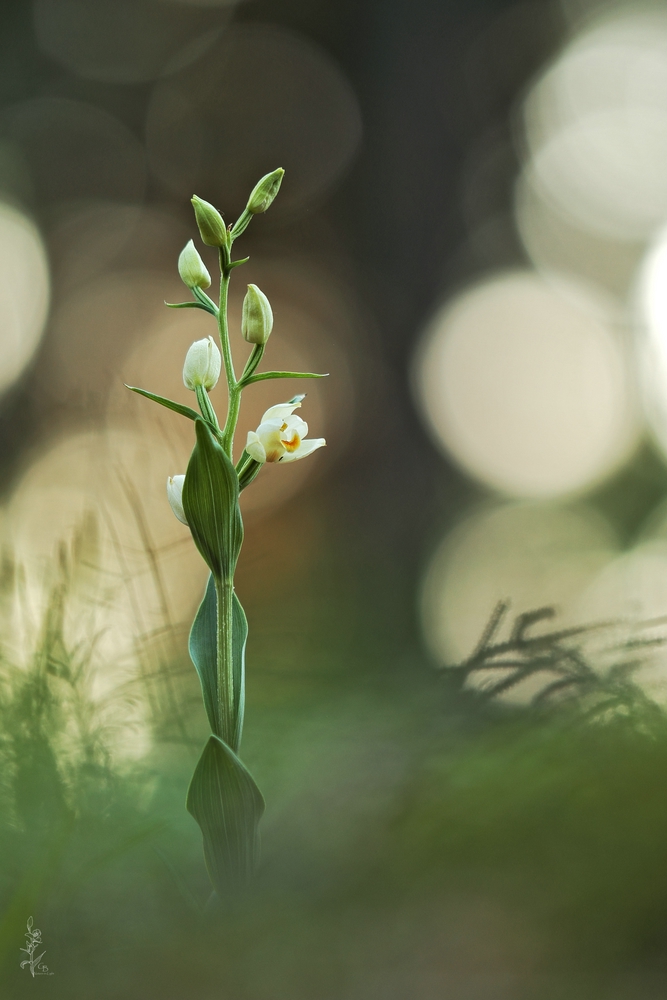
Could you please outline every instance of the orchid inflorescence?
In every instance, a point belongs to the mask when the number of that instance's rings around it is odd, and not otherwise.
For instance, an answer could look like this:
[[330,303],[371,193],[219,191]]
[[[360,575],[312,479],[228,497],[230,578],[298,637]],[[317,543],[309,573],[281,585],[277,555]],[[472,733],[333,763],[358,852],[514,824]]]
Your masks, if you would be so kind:
[[[193,295],[192,301],[166,304],[173,308],[198,308],[209,313],[217,320],[220,348],[211,336],[193,343],[187,352],[183,370],[184,385],[195,393],[199,411],[135,386],[128,388],[194,421],[196,442],[185,474],[167,478],[167,496],[175,516],[190,528],[195,544],[211,571],[207,587],[190,632],[189,652],[198,673],[211,732],[192,777],[187,797],[187,808],[201,826],[205,859],[210,877],[219,897],[246,883],[258,862],[258,826],[265,804],[256,783],[239,758],[244,708],[245,645],[248,631],[246,618],[234,589],[234,573],[244,537],[239,503],[240,492],[254,480],[265,463],[291,462],[305,457],[325,444],[324,438],[306,439],[308,425],[295,413],[305,397],[301,394],[267,409],[257,429],[248,431],[245,448],[235,465],[232,451],[243,389],[256,382],[282,378],[319,378],[318,374],[286,371],[257,372],[274,322],[268,297],[255,285],[249,283],[243,304],[241,334],[252,347],[241,376],[237,380],[232,359],[227,316],[228,290],[232,271],[249,258],[231,260],[232,243],[246,230],[254,215],[267,211],[279,190],[284,171],[279,168],[259,180],[238,220],[228,227],[216,207],[194,195],[192,202],[201,239],[206,246],[218,248],[221,287],[217,304],[205,293],[211,284],[211,276],[191,239],[177,260],[180,277]],[[222,428],[208,395],[224,369],[228,391],[227,417]]]

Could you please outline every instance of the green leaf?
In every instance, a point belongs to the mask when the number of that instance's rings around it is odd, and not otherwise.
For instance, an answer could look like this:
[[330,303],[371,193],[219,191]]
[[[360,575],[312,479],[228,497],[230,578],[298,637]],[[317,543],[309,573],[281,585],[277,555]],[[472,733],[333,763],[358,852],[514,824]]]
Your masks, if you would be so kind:
[[136,387],[126,385],[127,388],[134,392],[144,396],[160,404],[193,420],[201,419],[199,414],[192,408]]
[[182,493],[184,511],[196,545],[217,580],[232,580],[243,539],[243,527],[238,503],[239,495],[239,484],[236,472],[231,460],[215,438],[209,425],[199,417],[195,421],[197,440],[188,465]]
[[317,378],[328,377],[328,373],[321,374],[315,373],[307,373],[284,371],[270,371],[252,375],[248,378],[242,379],[242,384],[246,385],[263,380],[269,379],[288,378]]
[[[217,606],[215,582],[212,573],[209,578],[205,594],[192,626],[189,639],[189,652],[199,677],[206,711],[210,727],[218,737],[222,734],[221,722],[218,718],[219,703],[217,684]],[[233,670],[235,729],[232,749],[237,753],[240,746],[243,722],[245,697],[245,652],[248,630],[246,616],[235,593],[233,599]]]
[[189,641],[189,653],[200,680],[205,708],[211,730],[217,735],[221,735],[221,728],[217,717],[218,705],[217,682],[217,606],[214,576],[210,574],[204,597],[199,607],[190,632]]
[[201,309],[210,312],[210,308],[206,305],[197,301],[189,301],[177,303],[170,303],[165,301],[164,304],[169,308],[175,309],[194,308]]
[[264,810],[264,800],[253,778],[233,751],[217,736],[211,735],[203,751],[192,778],[187,796],[186,807],[202,829],[205,862],[212,882],[220,898],[248,883],[256,868],[259,856],[258,825]]

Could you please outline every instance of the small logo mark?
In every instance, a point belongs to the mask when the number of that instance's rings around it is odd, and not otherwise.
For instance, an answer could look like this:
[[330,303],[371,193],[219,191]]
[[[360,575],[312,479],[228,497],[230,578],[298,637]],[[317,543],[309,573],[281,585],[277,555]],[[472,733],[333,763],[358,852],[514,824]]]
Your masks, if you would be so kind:
[[37,955],[34,954],[43,944],[41,937],[41,930],[37,929],[33,929],[33,918],[31,915],[27,922],[27,931],[25,935],[27,942],[27,947],[23,947],[19,949],[29,956],[19,964],[22,969],[28,967],[32,976],[41,975],[53,975],[54,973],[49,971],[47,965],[41,961],[46,952],[44,951]]

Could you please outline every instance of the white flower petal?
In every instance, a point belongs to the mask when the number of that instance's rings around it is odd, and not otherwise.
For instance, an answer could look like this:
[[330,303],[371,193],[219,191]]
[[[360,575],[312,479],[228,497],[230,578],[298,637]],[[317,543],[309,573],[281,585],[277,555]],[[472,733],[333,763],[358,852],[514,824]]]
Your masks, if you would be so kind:
[[168,477],[167,482],[167,493],[169,502],[173,512],[180,522],[188,524],[185,514],[182,501],[182,493],[185,475],[178,475],[173,477]]
[[282,425],[277,419],[261,423],[256,433],[264,448],[267,462],[276,462],[281,458],[285,450],[281,442],[281,429]]
[[276,405],[268,409],[264,414],[262,418],[262,423],[271,420],[279,419],[282,422],[293,413],[295,409],[301,406],[301,402],[305,397],[304,393],[293,398],[293,400],[286,403]]
[[284,454],[280,461],[284,463],[298,460],[306,457],[316,450],[326,445],[326,440],[322,438],[318,439],[312,439],[302,440],[300,446],[293,452]]
[[260,463],[266,462],[266,451],[257,433],[249,430],[246,445],[246,450],[251,457],[256,461]]
[[292,438],[295,432],[301,439],[305,438],[308,432],[308,424],[298,416],[293,415],[286,418],[284,422],[286,429],[283,433],[283,437],[286,437],[288,440]]
[[261,437],[275,433],[279,433],[284,423],[285,422],[278,419],[274,419],[266,421],[262,421],[257,429],[256,433]]

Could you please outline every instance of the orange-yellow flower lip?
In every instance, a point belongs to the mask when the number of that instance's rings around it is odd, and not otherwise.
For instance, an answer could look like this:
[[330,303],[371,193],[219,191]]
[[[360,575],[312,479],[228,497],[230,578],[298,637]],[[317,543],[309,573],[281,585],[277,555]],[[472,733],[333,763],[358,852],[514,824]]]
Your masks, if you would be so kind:
[[301,438],[295,431],[291,440],[286,440],[281,438],[281,443],[287,452],[292,453],[297,450],[301,443]]

